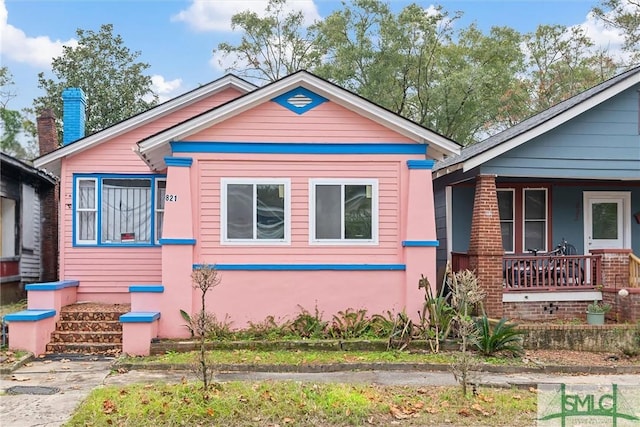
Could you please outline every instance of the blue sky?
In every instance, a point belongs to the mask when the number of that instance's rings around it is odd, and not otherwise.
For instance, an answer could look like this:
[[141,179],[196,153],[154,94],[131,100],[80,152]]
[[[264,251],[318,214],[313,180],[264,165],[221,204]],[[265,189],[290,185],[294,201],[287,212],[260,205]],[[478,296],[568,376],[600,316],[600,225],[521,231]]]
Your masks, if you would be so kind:
[[[230,30],[230,16],[240,10],[252,9],[262,14],[267,0],[0,0],[0,64],[8,67],[14,77],[16,98],[10,101],[8,108],[19,109],[31,106],[33,98],[43,95],[37,87],[37,72],[50,73],[51,59],[60,55],[64,44],[74,44],[77,28],[98,31],[101,24],[113,24],[115,33],[121,35],[129,50],[142,52],[139,60],[150,64],[149,74],[153,76],[154,89],[164,101],[220,77],[226,73],[212,57],[212,51],[221,41],[234,42],[239,37]],[[596,42],[615,49],[620,43],[620,36],[603,28],[588,16],[590,10],[598,4],[598,0],[491,0],[443,1],[438,2],[415,1],[426,8],[437,3],[451,14],[461,10],[464,14],[458,25],[465,27],[474,21],[484,32],[495,26],[509,26],[523,32],[533,32],[539,24],[582,25]],[[309,21],[321,18],[342,7],[342,2],[333,0],[288,0],[291,6],[304,12]],[[390,0],[390,4],[396,11],[413,2],[401,0]]]

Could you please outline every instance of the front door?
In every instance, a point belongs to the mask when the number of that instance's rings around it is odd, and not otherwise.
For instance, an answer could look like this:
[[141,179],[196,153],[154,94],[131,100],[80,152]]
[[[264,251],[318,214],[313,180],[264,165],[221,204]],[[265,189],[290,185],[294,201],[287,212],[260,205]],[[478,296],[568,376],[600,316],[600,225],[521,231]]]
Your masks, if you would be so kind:
[[591,249],[621,249],[630,247],[630,192],[602,192],[584,192],[584,240],[585,244],[584,253],[588,254]]

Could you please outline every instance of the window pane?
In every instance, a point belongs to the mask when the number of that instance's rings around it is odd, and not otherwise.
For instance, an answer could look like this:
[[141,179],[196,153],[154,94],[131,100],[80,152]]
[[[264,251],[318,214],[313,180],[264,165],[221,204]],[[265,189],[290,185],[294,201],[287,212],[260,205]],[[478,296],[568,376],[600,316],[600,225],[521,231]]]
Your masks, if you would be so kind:
[[165,205],[166,187],[166,181],[162,180],[157,180],[156,183],[157,183],[156,204],[156,209],[158,209],[163,210]]
[[524,192],[525,202],[525,220],[536,219],[545,219],[546,217],[545,190],[527,190]]
[[78,207],[80,209],[95,209],[95,187],[96,183],[92,180],[80,180],[78,187],[79,194]]
[[227,187],[227,238],[232,239],[253,239],[253,184],[229,184]]
[[525,222],[525,250],[534,249],[542,250],[546,250],[546,231],[545,222],[539,221],[533,222]]
[[508,252],[514,252],[513,245],[514,238],[513,233],[513,222],[502,222],[501,227],[502,239],[503,249]]
[[284,184],[279,185],[257,185],[257,208],[256,213],[257,235],[257,239],[283,239],[285,232],[284,203]]
[[617,224],[618,212],[618,203],[595,203],[592,205],[593,239],[618,239],[618,228]]
[[501,220],[513,220],[513,211],[514,213],[513,204],[513,191],[498,191],[497,193],[499,209],[499,215]]
[[316,211],[315,214],[315,237],[318,239],[341,239],[341,185],[317,185],[315,188],[316,195],[315,206]]
[[96,211],[82,211],[77,214],[79,214],[78,234],[77,239],[84,241],[96,241],[95,221]]
[[102,183],[101,228],[101,238],[104,243],[122,242],[127,243],[150,243],[151,227],[151,179],[104,179]]
[[[371,210],[372,206],[371,191],[371,186],[363,185],[345,185],[345,239],[371,239],[372,231],[372,223]],[[367,191],[367,186],[370,189]]]

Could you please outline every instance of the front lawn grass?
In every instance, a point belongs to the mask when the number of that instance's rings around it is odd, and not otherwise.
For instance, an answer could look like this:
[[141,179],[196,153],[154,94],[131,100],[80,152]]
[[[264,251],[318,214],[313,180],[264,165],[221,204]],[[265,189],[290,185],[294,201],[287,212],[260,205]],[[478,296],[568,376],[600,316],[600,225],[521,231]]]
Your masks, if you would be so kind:
[[[450,364],[455,361],[455,352],[432,353],[428,352],[420,353],[401,351],[347,351],[281,350],[255,350],[242,349],[238,350],[208,350],[206,354],[210,364],[271,365],[312,365],[350,363],[413,363]],[[197,362],[198,352],[169,352],[159,355],[140,357],[123,357],[119,362],[148,365],[192,365]],[[478,363],[485,363],[495,365],[524,365],[521,359],[505,357],[501,358],[475,355]]]
[[414,387],[305,383],[289,381],[279,382],[237,382],[219,383],[205,394],[200,383],[136,385],[124,387],[111,386],[94,390],[78,409],[66,426],[168,426],[172,425],[189,426],[218,425],[231,426],[311,426],[388,425],[400,424],[404,426],[435,425],[476,426],[480,425],[503,426],[528,426],[534,424],[536,411],[536,392],[531,390],[479,388],[475,396],[464,398],[458,387]]

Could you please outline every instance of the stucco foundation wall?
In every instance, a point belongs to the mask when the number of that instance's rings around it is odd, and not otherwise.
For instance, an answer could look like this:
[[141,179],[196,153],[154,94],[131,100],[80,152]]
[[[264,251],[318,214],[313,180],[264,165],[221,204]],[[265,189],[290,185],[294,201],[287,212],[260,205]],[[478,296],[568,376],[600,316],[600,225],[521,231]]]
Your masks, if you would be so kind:
[[[329,320],[339,311],[351,308],[355,310],[366,308],[368,315],[377,314],[386,314],[386,311],[401,312],[404,305],[404,291],[405,271],[377,271],[373,272],[345,271],[221,271],[222,283],[207,294],[207,311],[214,312],[218,320],[224,320],[228,314],[233,328],[243,328],[250,322],[260,322],[273,315],[277,321],[292,320],[304,309],[313,314],[317,308],[325,320]],[[199,290],[194,290],[192,313],[199,310],[201,294]],[[423,300],[417,300],[415,305],[408,310],[414,311],[422,304]],[[187,309],[186,307],[165,307],[172,310]]]

